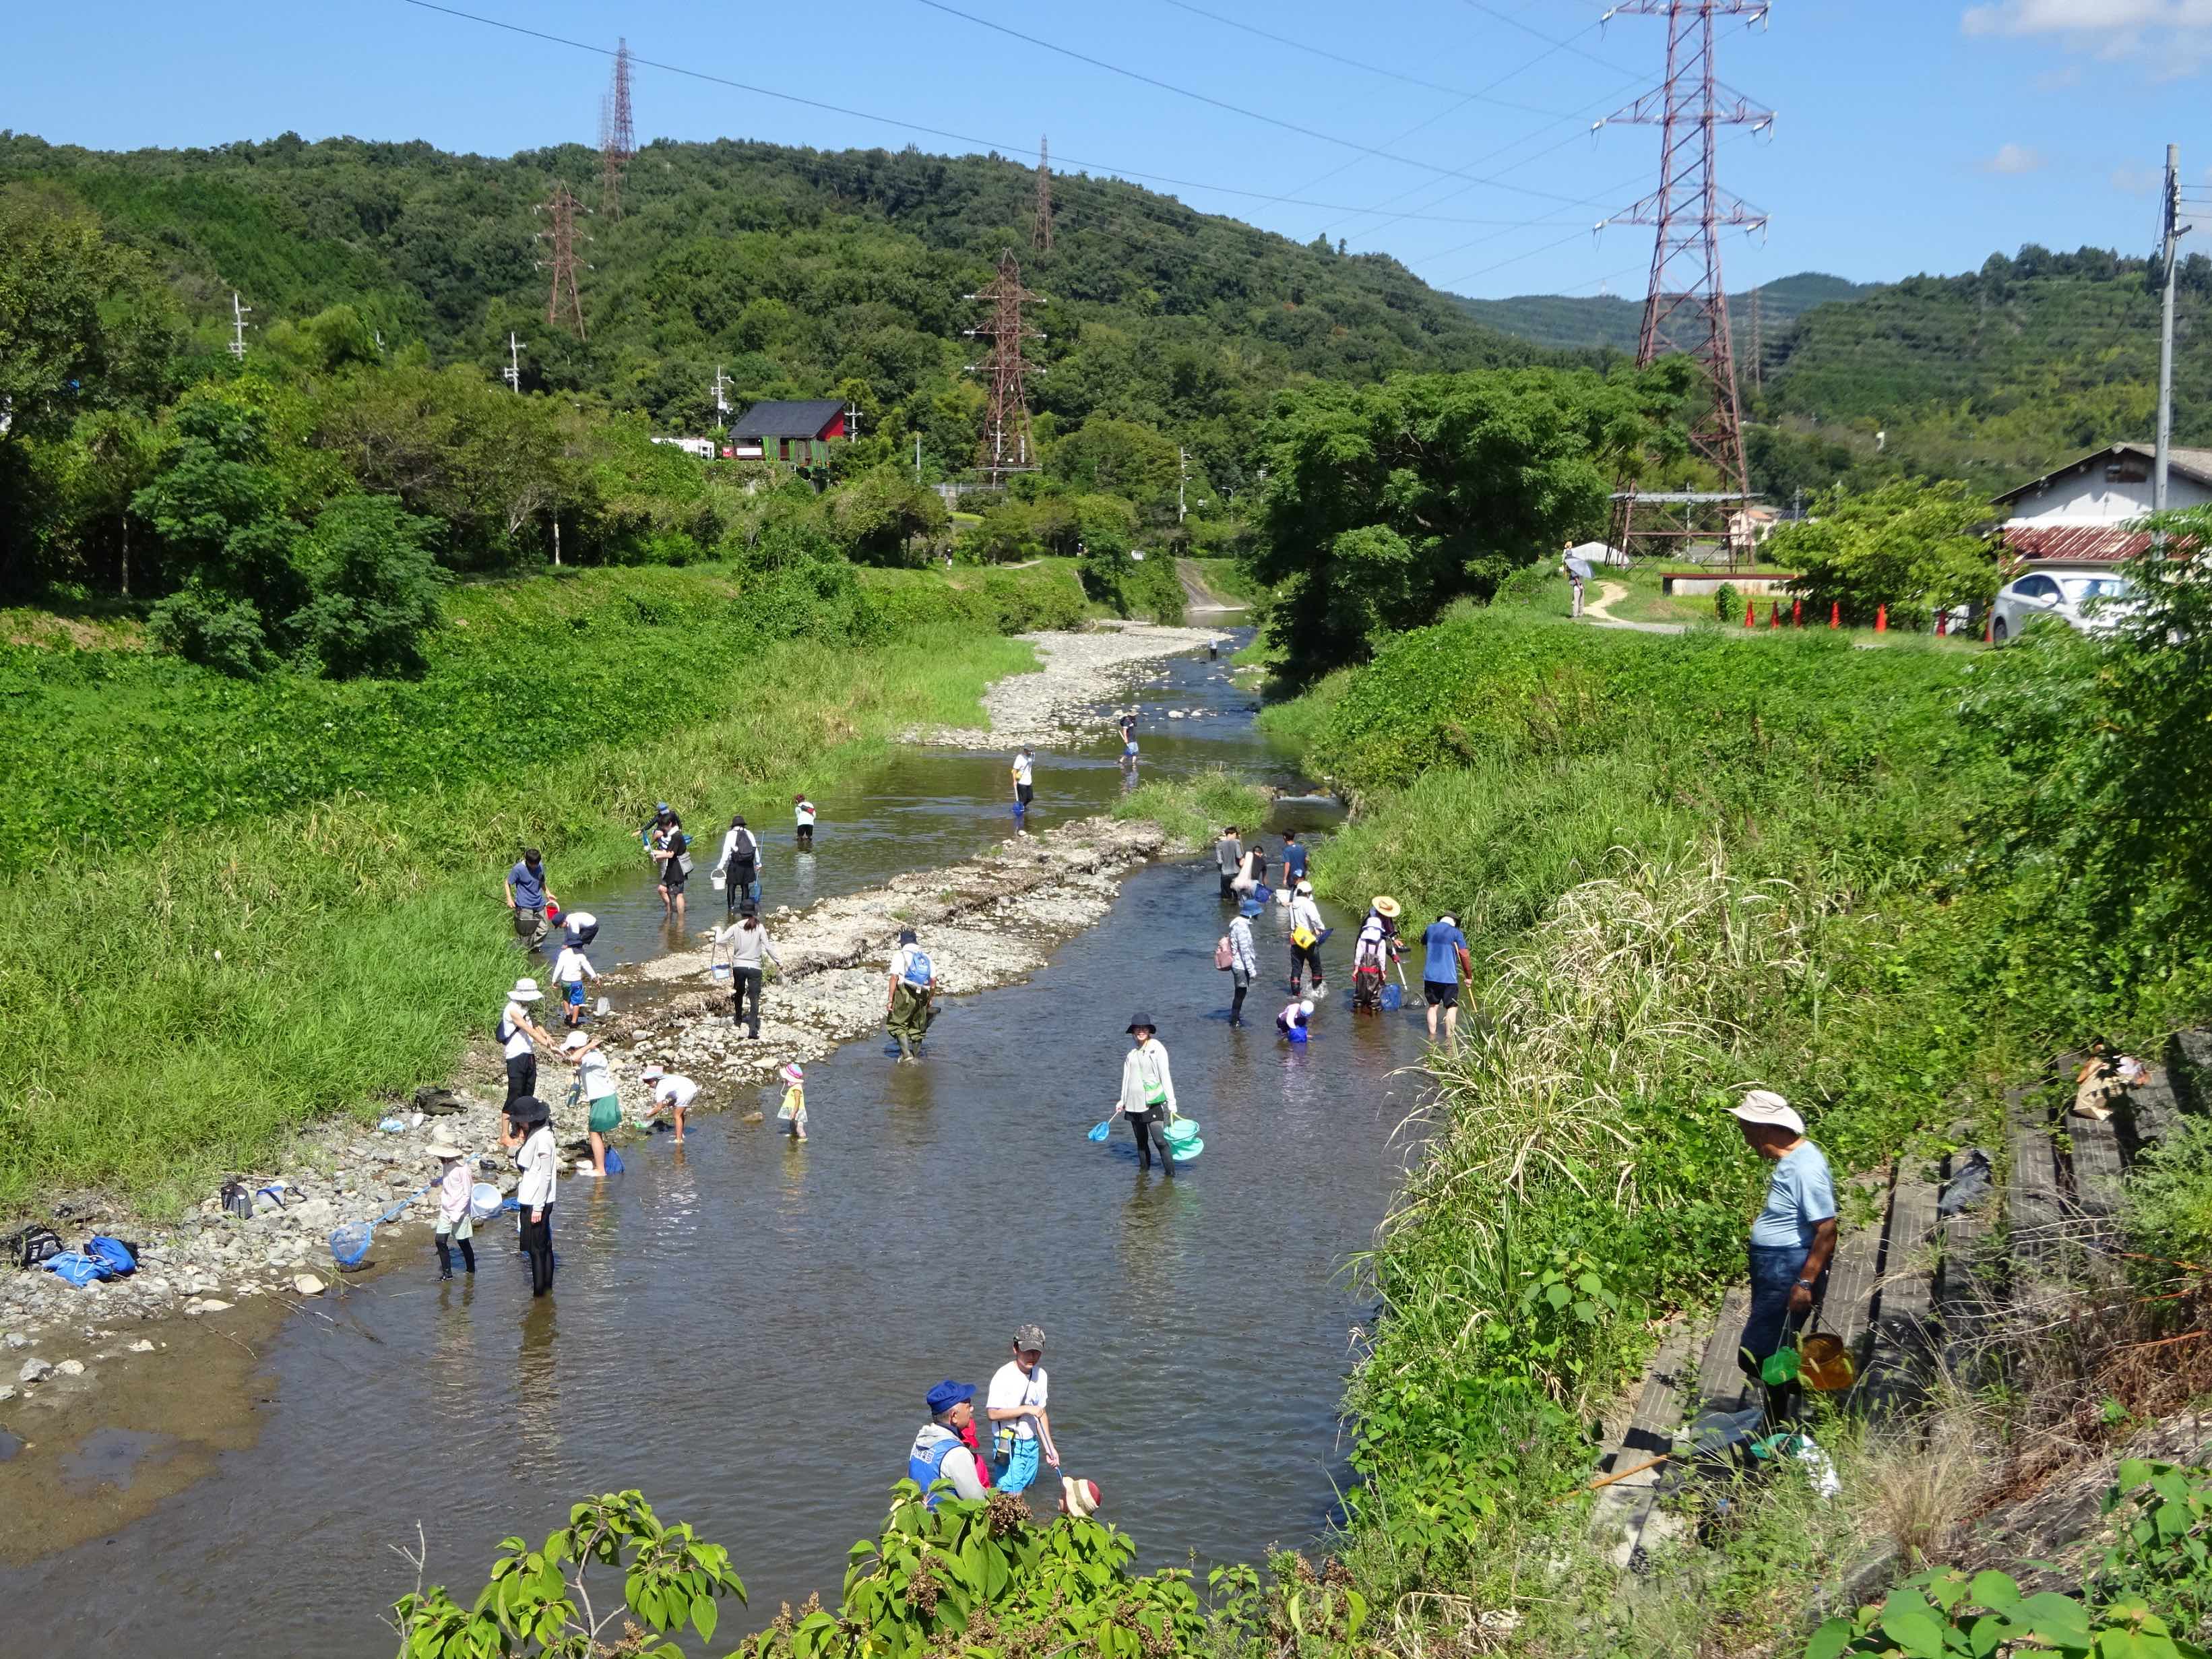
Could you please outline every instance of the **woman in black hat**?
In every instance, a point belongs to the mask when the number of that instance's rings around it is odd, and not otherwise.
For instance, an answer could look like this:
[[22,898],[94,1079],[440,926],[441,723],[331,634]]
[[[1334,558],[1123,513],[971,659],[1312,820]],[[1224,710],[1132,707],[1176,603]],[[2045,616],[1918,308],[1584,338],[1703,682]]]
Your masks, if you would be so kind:
[[1133,1037],[1133,1049],[1125,1058],[1120,1095],[1109,1116],[1126,1115],[1130,1121],[1142,1170],[1150,1170],[1155,1149],[1165,1174],[1173,1176],[1174,1164],[1164,1134],[1165,1124],[1177,1111],[1168,1052],[1157,1039],[1151,1018],[1139,1014],[1132,1020],[1126,1031]]

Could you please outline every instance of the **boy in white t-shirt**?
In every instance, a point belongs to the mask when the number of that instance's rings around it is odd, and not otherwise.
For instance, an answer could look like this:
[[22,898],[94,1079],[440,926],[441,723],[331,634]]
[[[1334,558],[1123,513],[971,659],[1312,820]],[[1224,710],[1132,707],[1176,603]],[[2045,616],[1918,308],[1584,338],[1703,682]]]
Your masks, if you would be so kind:
[[586,980],[599,977],[579,945],[563,943],[550,975],[562,994],[565,1023],[571,1028],[580,1025],[584,1017]]
[[796,851],[811,853],[817,818],[817,809],[804,792],[793,796]]
[[640,1076],[649,1090],[649,1102],[644,1121],[652,1122],[665,1105],[672,1109],[675,1126],[674,1145],[683,1145],[685,1136],[685,1115],[689,1106],[698,1092],[699,1086],[693,1079],[680,1074],[666,1073],[658,1063],[647,1063]]
[[1057,1472],[1061,1462],[1052,1436],[1048,1413],[1048,1376],[1040,1361],[1045,1337],[1040,1327],[1026,1324],[1017,1332],[1012,1345],[1012,1358],[994,1375],[987,1395],[987,1412],[994,1431],[994,1447],[1004,1466],[994,1480],[994,1489],[1018,1494],[1037,1478],[1040,1455]]

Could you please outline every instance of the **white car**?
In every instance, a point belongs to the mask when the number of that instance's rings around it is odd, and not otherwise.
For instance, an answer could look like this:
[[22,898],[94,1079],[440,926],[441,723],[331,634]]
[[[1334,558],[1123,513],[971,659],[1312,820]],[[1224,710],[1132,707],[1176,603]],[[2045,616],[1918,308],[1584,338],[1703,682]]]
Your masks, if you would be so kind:
[[2016,636],[2029,622],[2042,617],[2055,617],[2076,630],[2087,633],[2107,632],[2116,627],[2136,599],[2135,590],[2124,577],[2111,574],[2031,572],[2014,580],[1999,591],[1991,606],[1991,640],[2000,645]]

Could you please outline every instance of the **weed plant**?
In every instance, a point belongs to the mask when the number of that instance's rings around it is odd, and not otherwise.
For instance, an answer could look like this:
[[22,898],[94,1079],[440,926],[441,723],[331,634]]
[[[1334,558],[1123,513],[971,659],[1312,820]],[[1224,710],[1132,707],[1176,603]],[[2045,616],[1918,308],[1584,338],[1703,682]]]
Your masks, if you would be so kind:
[[1225,824],[1259,825],[1265,823],[1272,804],[1266,792],[1218,766],[1189,779],[1149,781],[1118,800],[1112,813],[1119,820],[1148,819],[1162,824],[1172,849],[1190,854],[1206,851]]

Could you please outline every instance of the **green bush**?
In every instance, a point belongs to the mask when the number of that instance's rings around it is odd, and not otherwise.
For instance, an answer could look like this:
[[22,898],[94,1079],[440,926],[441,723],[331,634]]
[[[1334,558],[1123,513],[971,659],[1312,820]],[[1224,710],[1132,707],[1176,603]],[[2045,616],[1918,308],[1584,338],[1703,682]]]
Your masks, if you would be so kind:
[[1988,600],[1998,586],[1996,560],[1984,536],[1993,510],[1985,497],[1961,482],[1900,481],[1857,496],[1838,489],[1814,503],[1807,519],[1778,526],[1766,545],[1765,557],[1800,571],[1790,589],[1820,610],[1838,604],[1847,621],[1870,624],[1884,605],[1891,626],[1929,628],[1936,610]]
[[1738,601],[1741,596],[1733,584],[1723,582],[1716,591],[1714,597],[1714,605],[1717,619],[1724,625],[1735,621],[1741,614],[1738,609]]

